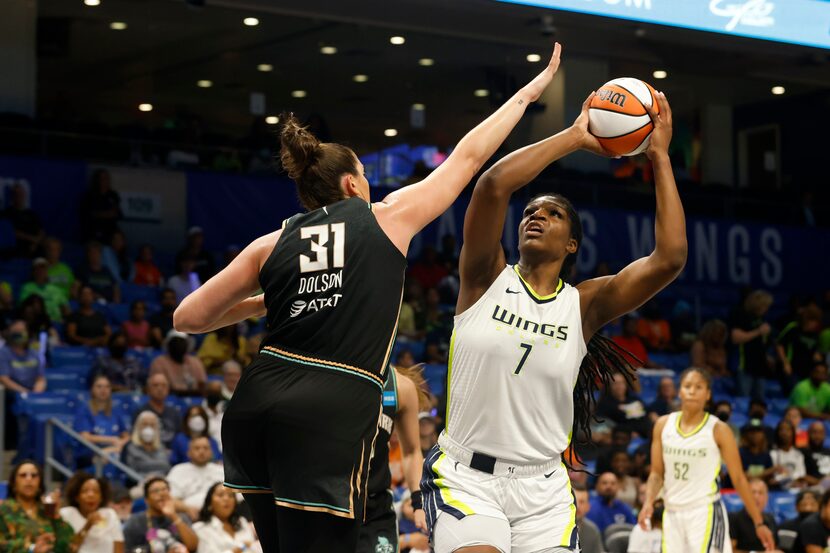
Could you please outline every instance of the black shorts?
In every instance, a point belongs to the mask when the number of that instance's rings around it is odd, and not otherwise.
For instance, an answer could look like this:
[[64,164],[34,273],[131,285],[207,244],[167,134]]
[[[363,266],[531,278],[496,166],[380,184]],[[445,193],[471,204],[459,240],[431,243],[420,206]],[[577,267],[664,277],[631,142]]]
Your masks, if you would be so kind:
[[301,365],[261,353],[245,371],[223,416],[222,431],[225,485],[244,493],[267,493],[273,496],[278,506],[326,513],[345,518],[363,520],[369,464],[381,409],[382,389],[369,379],[332,369]]
[[388,492],[382,492],[368,498],[364,524],[361,526],[356,553],[398,553],[398,527],[396,515],[393,505],[392,494]]

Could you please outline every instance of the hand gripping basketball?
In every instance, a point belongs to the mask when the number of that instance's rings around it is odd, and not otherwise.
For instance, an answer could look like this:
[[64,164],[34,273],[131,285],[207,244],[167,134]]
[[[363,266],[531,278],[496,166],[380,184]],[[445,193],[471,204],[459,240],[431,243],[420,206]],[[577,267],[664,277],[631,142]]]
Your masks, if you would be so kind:
[[656,96],[659,112],[655,110],[653,106],[645,106],[648,113],[652,120],[654,127],[646,153],[649,159],[654,159],[655,156],[661,154],[668,154],[668,149],[672,136],[672,114],[671,109],[665,94],[657,91]]

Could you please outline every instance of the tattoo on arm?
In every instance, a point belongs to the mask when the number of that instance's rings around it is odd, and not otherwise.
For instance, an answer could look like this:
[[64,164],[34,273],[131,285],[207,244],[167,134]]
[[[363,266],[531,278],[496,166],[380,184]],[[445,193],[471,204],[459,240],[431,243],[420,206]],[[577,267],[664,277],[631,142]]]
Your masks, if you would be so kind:
[[518,102],[519,105],[522,105],[524,102],[521,98]]

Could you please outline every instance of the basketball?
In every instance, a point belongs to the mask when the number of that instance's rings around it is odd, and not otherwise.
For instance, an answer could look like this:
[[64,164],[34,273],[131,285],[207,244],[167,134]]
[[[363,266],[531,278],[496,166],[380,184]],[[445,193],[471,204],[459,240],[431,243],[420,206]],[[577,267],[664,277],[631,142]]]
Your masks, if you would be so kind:
[[624,77],[611,80],[600,87],[589,105],[589,130],[599,141],[604,148],[615,155],[622,156],[634,156],[646,150],[653,128],[653,124],[645,108],[654,104],[659,113],[655,90],[647,83],[635,78]]

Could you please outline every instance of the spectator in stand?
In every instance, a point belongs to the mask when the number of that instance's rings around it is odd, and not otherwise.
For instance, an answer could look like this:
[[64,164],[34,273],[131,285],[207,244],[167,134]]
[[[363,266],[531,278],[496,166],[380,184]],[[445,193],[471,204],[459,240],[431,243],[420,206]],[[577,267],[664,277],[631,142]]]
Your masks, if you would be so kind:
[[133,264],[128,255],[126,237],[124,233],[120,230],[116,230],[112,235],[107,245],[103,246],[102,251],[102,263],[110,272],[115,278],[118,283],[130,281]]
[[41,296],[36,295],[32,295],[19,304],[17,311],[17,317],[24,322],[28,331],[31,348],[38,349],[44,333],[48,345],[59,345],[61,342],[60,337],[49,316],[46,310],[45,302]]
[[140,285],[156,287],[161,286],[163,282],[163,277],[161,272],[153,260],[153,248],[148,244],[144,244],[139,248],[139,252],[133,268],[134,277],[133,278],[133,283]]
[[164,288],[160,294],[160,302],[161,308],[159,312],[153,315],[148,319],[151,329],[151,334],[154,346],[158,346],[162,345],[164,338],[173,328],[173,314],[178,303],[175,291],[169,288]]
[[649,417],[654,422],[661,416],[671,413],[680,409],[680,404],[677,389],[672,377],[662,377],[659,385],[657,397],[653,403],[648,406]]
[[93,308],[93,304],[95,297],[92,287],[84,285],[79,292],[78,310],[67,317],[66,328],[67,341],[73,345],[81,345],[89,347],[102,347],[106,345],[112,332],[104,316]]
[[726,341],[728,336],[728,330],[726,324],[719,319],[713,319],[706,322],[701,328],[696,339],[692,345],[690,356],[691,366],[698,367],[708,370],[713,376],[722,377],[728,376]]
[[[72,527],[59,517],[60,492],[46,495],[40,467],[32,460],[24,460],[13,467],[9,477],[8,497],[0,506],[0,551],[11,553],[73,553],[72,542],[74,534]],[[48,506],[43,500],[48,500]]]
[[123,449],[121,457],[122,462],[144,477],[154,474],[167,474],[171,467],[168,453],[161,441],[161,424],[158,416],[152,411],[147,410],[139,413],[134,423],[130,440]]
[[[748,553],[752,551],[764,551],[764,547],[756,534],[756,527],[745,507],[739,512],[729,514],[729,530],[733,548],[736,553]],[[767,486],[762,479],[755,477],[749,479],[750,490],[757,507],[761,513],[765,524],[770,530],[777,544],[777,526],[772,513],[764,512],[767,506],[769,496]]]
[[747,476],[751,478],[753,477],[768,481],[772,480],[775,473],[763,424],[760,419],[752,418],[742,429],[742,445],[739,449],[742,464]]
[[614,454],[619,451],[627,451],[632,441],[632,433],[631,429],[624,426],[614,426],[609,433],[609,438],[605,444],[597,444],[598,447],[590,447],[597,454],[596,469],[595,473],[612,472],[611,461]]
[[[405,499],[401,502],[400,513],[398,518],[399,532],[398,549],[393,551],[399,550],[403,553],[431,553],[429,542],[429,537],[425,534],[416,526],[414,513],[410,496]],[[389,547],[395,547],[392,543]]]
[[794,387],[790,396],[790,403],[798,409],[803,417],[817,419],[830,420],[830,383],[828,383],[828,368],[824,362],[814,363],[808,378],[801,381]]
[[791,423],[796,430],[795,443],[796,447],[803,448],[807,446],[808,442],[808,434],[806,428],[802,428],[803,420],[800,409],[794,406],[789,406],[784,412],[783,419]]
[[197,274],[194,270],[195,266],[195,259],[191,257],[185,257],[177,262],[178,273],[169,279],[167,285],[175,292],[177,300],[177,305],[187,296],[200,287],[202,282]]
[[108,378],[114,392],[128,392],[139,391],[143,386],[147,377],[147,372],[136,357],[128,353],[126,336],[121,332],[116,332],[111,335],[107,344],[108,354],[100,355],[93,366],[91,373],[92,376],[102,375]]
[[419,436],[422,453],[426,455],[429,451],[438,441],[438,428],[436,419],[427,412],[421,412],[419,415]]
[[231,398],[241,377],[242,371],[242,367],[236,361],[230,360],[223,364],[222,369],[223,379],[221,393],[224,400],[228,402]]
[[632,469],[631,457],[625,450],[618,450],[613,453],[611,457],[611,470],[617,478],[618,482],[618,489],[617,498],[633,508],[637,504],[638,493],[641,483],[640,479],[635,477],[630,476]]
[[15,184],[11,189],[11,204],[2,212],[2,217],[9,220],[14,230],[16,242],[14,253],[15,257],[33,257],[39,250],[45,237],[45,233],[39,217],[28,205],[27,190],[20,184]]
[[217,381],[209,381],[207,384],[205,400],[203,406],[208,417],[208,434],[218,445],[220,451],[222,450],[221,431],[221,424],[227,402],[223,397],[222,392],[222,383]]
[[636,367],[655,368],[658,366],[648,358],[647,351],[643,342],[637,334],[638,319],[633,315],[629,314],[622,317],[622,335],[618,336],[613,336],[612,340],[618,345],[631,354],[629,355],[623,354],[630,363]]
[[103,301],[111,303],[120,303],[121,299],[120,289],[117,278],[107,267],[103,265],[102,256],[102,249],[100,244],[96,242],[89,242],[86,247],[86,263],[79,272],[79,279],[92,289],[95,295],[95,301]]
[[640,311],[642,316],[637,322],[637,333],[644,343],[648,351],[664,351],[671,350],[673,345],[672,340],[672,336],[669,322],[661,315],[659,305],[656,300],[652,299],[642,307]]
[[664,508],[662,501],[659,500],[655,502],[653,513],[650,522],[650,530],[644,530],[639,524],[635,524],[629,536],[627,553],[660,553],[662,550],[662,544],[663,538],[662,533],[662,523]]
[[[114,405],[112,399],[112,391],[109,379],[103,375],[97,375],[92,380],[90,391],[90,399],[86,402],[80,402],[76,409],[73,426],[75,431],[79,433],[84,439],[103,449],[106,453],[117,456],[129,439],[129,424],[126,415],[118,405]],[[79,466],[85,467],[92,464],[92,453],[87,453],[84,448],[78,447],[76,456]]]
[[790,322],[778,336],[776,342],[776,350],[785,374],[790,377],[790,382],[796,382],[809,377],[818,356],[818,339],[822,326],[823,312],[816,304],[809,304],[800,310],[797,321]]
[[[689,351],[694,343],[697,339],[698,329],[697,325],[695,321],[695,316],[689,303],[683,300],[678,300],[675,305],[672,311],[671,328],[675,350],[679,352]],[[692,363],[691,366],[697,366]]]
[[187,462],[192,441],[198,438],[207,438],[212,452],[212,459],[222,461],[222,453],[217,441],[210,436],[209,419],[205,409],[201,406],[195,405],[188,408],[185,414],[180,430],[176,435],[173,441],[171,451],[171,465]]
[[448,273],[444,264],[440,262],[438,255],[434,247],[430,245],[423,246],[420,260],[416,262],[409,272],[409,276],[417,281],[425,291],[430,288],[436,288],[440,282]]
[[0,281],[0,331],[5,331],[14,316],[14,300],[11,287],[9,283],[5,281]]
[[774,446],[770,453],[775,470],[773,481],[774,486],[778,488],[790,488],[803,487],[806,483],[806,467],[803,453],[795,447],[795,429],[789,421],[783,420],[776,426]]
[[820,494],[813,490],[806,489],[799,492],[796,497],[796,510],[798,514],[796,518],[788,520],[779,525],[779,531],[786,530],[793,532],[796,536],[796,542],[791,552],[803,552],[803,547],[801,547],[798,538],[799,529],[804,520],[812,514],[819,511]]
[[757,419],[762,422],[762,426],[768,445],[775,443],[775,433],[774,429],[763,422],[767,419],[768,409],[767,403],[763,400],[755,399],[751,399],[749,403],[748,418],[751,419]]
[[157,476],[146,480],[143,487],[147,511],[133,514],[123,526],[126,551],[162,551],[166,553],[179,553],[196,552],[198,545],[198,539],[191,527],[190,519],[185,514],[179,515],[176,510],[173,499],[170,494],[170,486],[165,478]]
[[99,168],[93,173],[90,186],[81,203],[81,222],[84,239],[107,242],[110,237],[118,228],[118,222],[122,216],[120,205],[120,197],[111,187],[111,178],[109,172]]
[[44,242],[44,252],[48,265],[47,273],[50,283],[58,287],[63,291],[66,298],[74,298],[77,294],[77,282],[73,270],[65,263],[60,260],[62,252],[62,245],[61,241],[53,237],[49,237]]
[[200,541],[199,553],[224,553],[230,551],[248,551],[261,553],[262,549],[253,532],[251,523],[241,516],[235,494],[223,486],[222,482],[217,482],[210,487],[206,493],[205,500],[198,514],[198,521],[194,524],[193,528]]
[[147,385],[148,402],[137,409],[135,419],[144,411],[152,411],[161,421],[161,442],[167,448],[171,448],[173,440],[181,425],[181,416],[179,410],[171,404],[168,400],[170,390],[169,379],[164,373],[155,373],[148,378]]
[[602,536],[596,524],[587,517],[590,511],[591,507],[589,492],[585,484],[579,483],[573,483],[572,487],[576,502],[576,527],[577,525],[581,553],[602,553],[603,547]]
[[121,327],[123,332],[127,338],[128,347],[133,348],[143,348],[150,347],[152,338],[151,334],[150,323],[145,319],[146,307],[144,301],[136,300],[131,304],[130,313],[130,318],[122,323]]
[[612,472],[607,472],[600,475],[596,483],[596,496],[590,502],[590,509],[586,516],[603,532],[610,524],[619,523],[636,524],[636,518],[628,505],[617,499],[618,485],[617,477]]
[[29,338],[25,323],[19,320],[13,322],[9,327],[6,334],[6,343],[0,350],[0,383],[9,392],[33,392],[38,393],[46,390],[46,381],[43,363],[39,358],[29,347]]
[[115,511],[107,506],[110,500],[110,487],[106,479],[97,478],[85,472],[76,472],[66,484],[65,495],[68,506],[60,509],[60,515],[63,520],[70,524],[75,532],[73,543],[77,548],[76,553],[123,553],[124,539],[120,520]]
[[416,364],[414,357],[411,351],[407,349],[402,349],[398,354],[395,360],[395,365],[399,367],[410,367]]
[[764,318],[773,301],[772,295],[762,290],[755,290],[748,295],[739,308],[735,310],[731,322],[731,341],[738,349],[738,382],[742,395],[750,395],[758,400],[764,397],[764,379],[772,376],[771,371],[771,363],[767,353],[771,328]]
[[647,438],[650,434],[652,423],[648,417],[645,405],[637,394],[630,390],[623,375],[616,373],[610,385],[604,392],[597,406],[597,413],[599,417],[611,420],[619,427],[638,433],[642,437]]
[[[176,262],[177,266],[181,266],[184,261],[188,259],[193,261],[193,266],[189,272],[195,271],[198,275],[200,283],[204,283],[215,274],[215,261],[213,255],[204,248],[204,234],[201,227],[195,226],[189,229],[185,247],[176,255]],[[179,299],[183,299],[183,295]]]
[[220,371],[223,363],[232,359],[246,366],[251,360],[247,357],[247,346],[245,338],[240,334],[238,325],[234,324],[217,329],[206,336],[197,354],[202,363],[208,372],[215,375]]
[[48,261],[43,258],[37,258],[33,261],[32,270],[32,280],[25,283],[21,289],[19,299],[22,302],[32,295],[40,296],[44,301],[47,313],[51,320],[59,322],[63,321],[63,317],[69,313],[69,307],[68,298],[62,289],[56,285],[49,282],[48,267]]
[[224,472],[222,465],[212,462],[214,458],[210,438],[201,435],[190,440],[186,459],[179,463],[175,463],[168,474],[171,492],[177,511],[186,513],[195,519],[204,503],[208,491],[213,484],[223,482]]
[[451,314],[446,312],[441,309],[439,292],[435,289],[431,288],[426,291],[425,325],[426,336],[425,343],[425,355],[427,363],[447,364],[450,343],[453,326],[453,318]]
[[799,527],[799,542],[806,553],[825,553],[830,542],[830,491],[825,491],[821,498],[818,511],[806,517]]
[[803,451],[805,459],[805,466],[807,474],[807,480],[810,485],[815,485],[830,475],[830,449],[825,447],[826,431],[823,422],[815,421],[809,425],[808,432],[808,442],[807,446]]
[[164,373],[170,383],[173,394],[186,396],[191,395],[203,395],[207,377],[203,364],[198,357],[189,353],[192,345],[190,336],[172,329],[168,334],[163,345],[165,353],[155,358],[150,365],[150,374]]
[[732,405],[729,401],[721,400],[714,405],[714,414],[731,429],[737,441],[740,437],[740,430],[733,422],[729,422],[733,411]]

